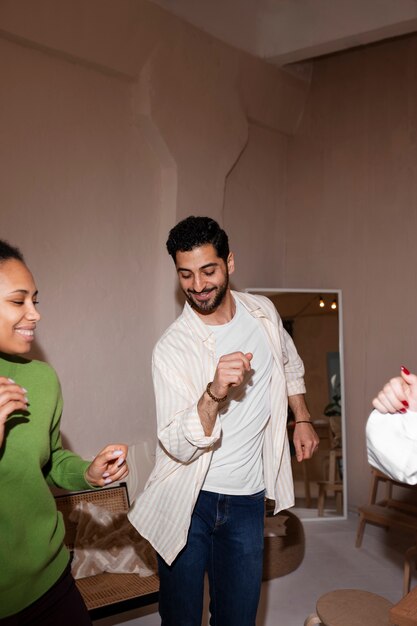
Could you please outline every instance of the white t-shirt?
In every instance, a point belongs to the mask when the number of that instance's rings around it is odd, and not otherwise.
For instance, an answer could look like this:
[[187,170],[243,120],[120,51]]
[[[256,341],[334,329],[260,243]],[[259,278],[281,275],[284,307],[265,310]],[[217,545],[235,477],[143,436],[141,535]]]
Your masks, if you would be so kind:
[[417,484],[417,412],[408,411],[405,413],[383,414],[376,410],[369,415],[366,430],[368,461],[372,466],[381,471],[392,479],[409,484]]
[[270,416],[270,384],[272,372],[273,358],[263,329],[259,323],[236,299],[236,311],[232,320],[226,324],[210,327],[216,338],[216,357],[239,351],[254,354],[251,363],[251,372],[247,374],[243,383],[237,387],[230,387],[227,401],[220,409],[219,416],[222,426],[222,436],[214,451],[209,469],[202,490],[231,495],[249,495],[259,492],[264,488],[262,454],[265,427]]

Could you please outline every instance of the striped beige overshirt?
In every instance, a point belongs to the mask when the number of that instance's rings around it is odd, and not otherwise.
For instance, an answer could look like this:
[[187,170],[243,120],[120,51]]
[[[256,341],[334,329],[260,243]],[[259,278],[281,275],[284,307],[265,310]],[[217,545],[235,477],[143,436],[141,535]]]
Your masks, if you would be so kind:
[[[216,367],[214,334],[186,302],[183,312],[166,331],[156,345],[153,353],[152,368],[156,402],[158,442],[155,466],[142,493],[138,496],[129,513],[129,520],[169,565],[186,543],[192,512],[209,467],[213,446],[221,435],[221,422],[217,419],[211,436],[205,436],[197,410],[197,404],[209,381],[213,379]],[[274,362],[271,383],[271,416],[266,427],[263,448],[263,466],[266,495],[275,501],[275,513],[294,504],[292,473],[286,427],[288,395],[305,393],[303,364],[291,339],[284,329],[273,303],[267,298],[252,294],[232,292],[233,297],[238,299],[265,329]]]

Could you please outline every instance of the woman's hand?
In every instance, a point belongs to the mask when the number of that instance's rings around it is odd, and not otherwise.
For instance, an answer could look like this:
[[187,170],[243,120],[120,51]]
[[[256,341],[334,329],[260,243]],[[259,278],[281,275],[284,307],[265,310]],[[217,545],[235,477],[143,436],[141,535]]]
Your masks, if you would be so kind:
[[3,377],[0,377],[0,447],[2,446],[4,437],[5,424],[7,419],[14,411],[23,410],[27,410],[28,402],[27,395],[27,390],[17,384],[11,379]]
[[408,408],[413,411],[417,411],[417,376],[409,372],[407,368],[401,366],[401,376],[393,378],[389,381],[373,400],[372,403],[375,408],[382,413],[394,413],[399,412],[404,413]]
[[86,480],[92,485],[97,486],[104,486],[113,482],[117,482],[122,480],[127,476],[129,472],[126,460],[128,450],[128,446],[124,444],[110,444],[101,450],[87,469],[85,476]]

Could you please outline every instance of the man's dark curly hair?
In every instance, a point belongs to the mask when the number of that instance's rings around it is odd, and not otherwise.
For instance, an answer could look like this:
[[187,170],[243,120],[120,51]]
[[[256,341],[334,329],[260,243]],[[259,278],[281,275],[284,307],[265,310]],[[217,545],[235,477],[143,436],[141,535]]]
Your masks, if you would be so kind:
[[18,248],[11,245],[5,240],[0,240],[0,264],[1,264],[8,260],[13,259],[20,261],[24,264],[24,259],[22,254]]
[[170,230],[168,239],[166,244],[168,252],[176,263],[176,253],[190,251],[195,248],[207,244],[212,244],[216,251],[218,257],[223,259],[227,264],[227,259],[229,255],[229,248],[228,237],[224,230],[220,228],[219,224],[211,218],[207,217],[201,217],[189,216],[180,222]]

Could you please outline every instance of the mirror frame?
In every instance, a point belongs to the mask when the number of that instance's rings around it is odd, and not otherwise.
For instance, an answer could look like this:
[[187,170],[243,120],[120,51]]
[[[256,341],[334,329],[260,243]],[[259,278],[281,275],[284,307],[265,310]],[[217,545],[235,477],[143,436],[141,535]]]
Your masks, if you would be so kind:
[[303,517],[302,522],[321,521],[346,520],[348,515],[347,488],[347,458],[346,435],[345,387],[344,368],[343,329],[343,310],[342,289],[330,289],[324,288],[320,289],[302,288],[248,288],[244,289],[245,292],[255,294],[267,296],[271,294],[288,293],[337,294],[338,302],[338,318],[340,369],[341,397],[341,421],[343,448],[343,515],[339,515],[330,517]]

